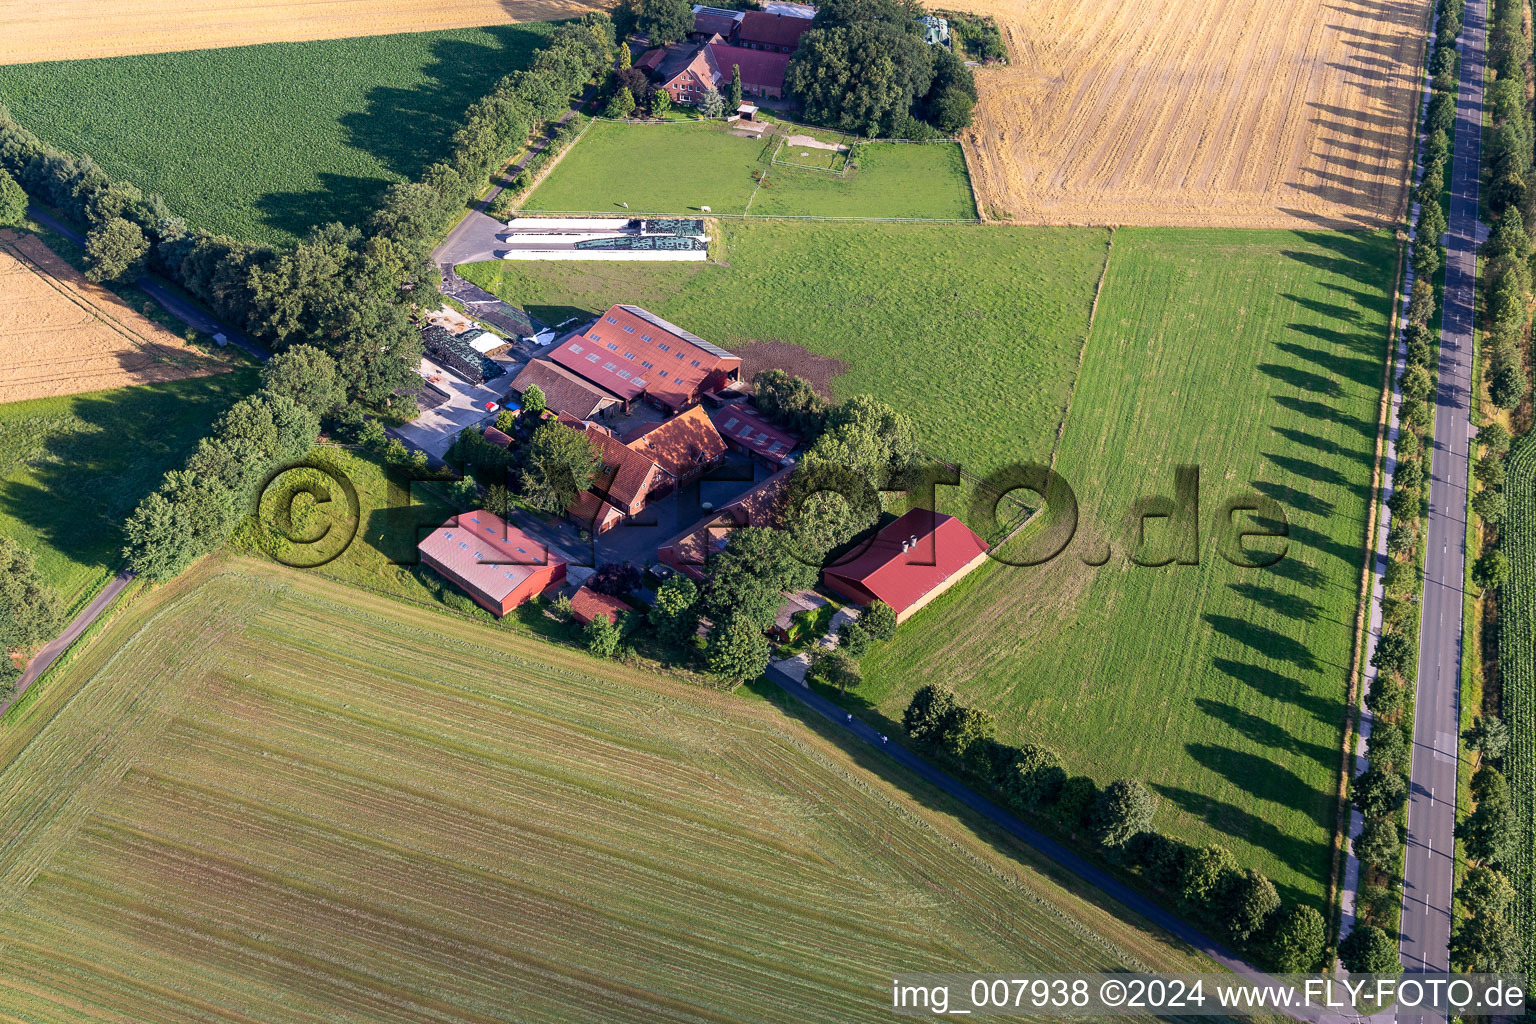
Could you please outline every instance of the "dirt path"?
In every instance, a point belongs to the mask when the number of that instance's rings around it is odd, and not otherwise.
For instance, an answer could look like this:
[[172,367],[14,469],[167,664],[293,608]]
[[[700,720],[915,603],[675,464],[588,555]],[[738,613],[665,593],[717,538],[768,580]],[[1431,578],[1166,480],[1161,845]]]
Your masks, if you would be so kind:
[[1218,4],[1163,0],[1139,4],[1065,0],[957,0],[957,8],[995,15],[1013,56],[1010,66],[978,69],[977,121],[963,139],[985,216],[1033,223],[1184,225],[1239,227],[1376,226],[1400,220],[1405,211],[1410,144],[1430,0],[1283,0]]

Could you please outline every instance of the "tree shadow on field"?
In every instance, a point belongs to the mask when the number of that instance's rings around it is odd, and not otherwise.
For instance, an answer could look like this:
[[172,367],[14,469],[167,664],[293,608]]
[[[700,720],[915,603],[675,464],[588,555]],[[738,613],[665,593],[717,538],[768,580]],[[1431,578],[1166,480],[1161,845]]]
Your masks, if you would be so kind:
[[454,132],[458,130],[470,105],[487,94],[500,78],[527,66],[534,51],[548,39],[548,30],[538,25],[507,25],[481,28],[495,43],[445,39],[432,44],[432,63],[423,69],[424,82],[409,88],[378,86],[367,93],[365,110],[341,118],[350,144],[373,155],[392,172],[408,178],[417,177],[429,164],[446,156]]
[[1305,323],[1294,323],[1287,325],[1291,331],[1331,344],[1332,348],[1311,347],[1293,342],[1281,342],[1275,347],[1299,359],[1310,362],[1352,382],[1373,390],[1381,385],[1383,377],[1380,366],[1372,359],[1341,354],[1337,349],[1358,350],[1367,337],[1356,332],[1347,332]]
[[1188,743],[1184,748],[1199,764],[1226,779],[1244,792],[1258,799],[1304,812],[1321,827],[1331,830],[1333,819],[1326,796],[1292,771],[1267,757],[1214,744]]
[[1207,698],[1196,698],[1194,703],[1199,710],[1264,749],[1284,750],[1303,756],[1326,768],[1338,762],[1338,752],[1326,745],[1299,740],[1285,729],[1264,717],[1229,704]]
[[136,385],[77,397],[32,416],[0,419],[0,472],[7,476],[23,465],[30,469],[33,481],[0,480],[0,512],[26,525],[49,546],[79,563],[109,567],[119,564],[122,525],[141,501],[159,486],[166,471],[180,468],[199,440],[211,431],[214,421],[235,401],[256,388],[255,371],[240,370],[172,383]]
[[1218,657],[1212,663],[1217,670],[1270,700],[1300,708],[1320,721],[1333,723],[1342,721],[1343,710],[1338,702],[1318,697],[1310,693],[1299,680],[1256,664]]
[[1202,616],[1208,624],[1220,634],[1247,646],[1261,656],[1290,663],[1304,670],[1316,670],[1320,665],[1309,647],[1292,637],[1267,627],[1230,616],[1208,613]]
[[1261,363],[1256,367],[1259,371],[1287,385],[1302,390],[1333,397],[1339,394],[1338,385],[1330,378],[1290,365],[1275,363]]
[[[527,66],[534,51],[548,39],[549,29],[538,23],[487,27],[476,30],[488,37],[482,42],[446,39],[431,44],[431,59],[422,70],[423,80],[413,87],[376,86],[367,92],[364,109],[340,117],[347,145],[373,156],[392,175],[409,180],[418,178],[430,164],[445,157],[470,105],[488,93],[500,77]],[[256,204],[268,226],[301,237],[313,226],[334,221],[359,226],[377,206],[392,177],[361,177],[322,173],[318,189],[266,194]]]
[[336,221],[351,226],[361,226],[377,207],[390,181],[379,177],[367,178],[322,172],[318,176],[320,187],[311,191],[274,192],[263,195],[255,203],[265,223],[275,229],[282,230],[302,239],[316,226]]
[[1299,492],[1285,484],[1266,481],[1256,481],[1252,486],[1257,491],[1300,513],[1325,516],[1331,514],[1335,507],[1332,502],[1309,491]]
[[1395,0],[1384,2],[1369,2],[1365,0],[1345,0],[1341,3],[1330,3],[1322,5],[1324,10],[1335,11],[1342,14],[1367,18],[1376,23],[1389,23],[1418,28],[1422,28],[1425,23],[1425,8],[1417,4]]
[[1348,449],[1331,440],[1309,432],[1288,427],[1272,427],[1275,432],[1294,444],[1310,448],[1327,455],[1343,459],[1357,461],[1369,466],[1374,463],[1374,456],[1370,453]]
[[1295,620],[1309,622],[1316,621],[1320,614],[1320,607],[1307,598],[1251,583],[1233,582],[1228,585],[1238,596]]
[[[1268,821],[1235,805],[1183,788],[1154,782],[1150,785],[1161,796],[1190,815],[1203,821],[1213,829],[1268,850],[1299,873],[1322,882],[1326,878],[1328,848],[1325,844],[1298,839],[1285,833]],[[1315,898],[1294,887],[1277,882],[1276,886],[1284,901],[1311,904]]]
[[1364,436],[1374,440],[1377,430],[1376,421],[1349,415],[1324,402],[1287,395],[1277,395],[1274,400],[1280,406],[1312,420],[1333,422],[1352,429]]

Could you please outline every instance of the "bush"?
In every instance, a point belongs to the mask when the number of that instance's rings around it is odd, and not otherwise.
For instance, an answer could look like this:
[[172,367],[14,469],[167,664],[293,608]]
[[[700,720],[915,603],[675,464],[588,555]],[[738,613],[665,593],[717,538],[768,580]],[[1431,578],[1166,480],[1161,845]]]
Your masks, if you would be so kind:
[[868,630],[862,625],[861,620],[855,619],[842,623],[837,632],[839,649],[843,651],[851,658],[859,658],[866,654],[872,645],[873,639]]
[[1107,848],[1116,849],[1123,847],[1135,834],[1150,830],[1156,802],[1144,784],[1135,779],[1120,779],[1111,783],[1097,796],[1089,816],[1089,828],[1098,842]]
[[1097,800],[1099,791],[1097,785],[1091,778],[1076,776],[1066,780],[1061,789],[1056,806],[1056,818],[1067,829],[1074,831],[1084,826],[1087,822],[1087,817]]
[[1006,773],[1003,788],[1010,806],[1019,811],[1033,811],[1055,803],[1060,796],[1067,777],[1059,756],[1048,748],[1030,743],[1020,748],[1016,757]]
[[616,654],[621,636],[621,630],[604,615],[598,615],[586,624],[583,630],[583,641],[588,652],[600,657],[609,658]]
[[1351,973],[1395,974],[1401,971],[1397,942],[1379,928],[1371,925],[1358,925],[1340,943],[1338,953],[1340,960]]

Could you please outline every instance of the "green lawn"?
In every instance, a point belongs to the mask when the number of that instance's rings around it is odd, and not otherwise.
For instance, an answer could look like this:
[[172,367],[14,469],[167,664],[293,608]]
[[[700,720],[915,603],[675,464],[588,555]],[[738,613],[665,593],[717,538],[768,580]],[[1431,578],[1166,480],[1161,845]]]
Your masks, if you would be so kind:
[[[526,211],[623,213],[625,202],[632,213],[689,213],[708,205],[713,213],[771,216],[806,215],[860,217],[974,218],[975,212],[963,156],[957,144],[872,143],[860,148],[858,169],[843,179],[826,172],[769,163],[778,141],[741,137],[721,125],[696,122],[658,125],[597,122],[523,205]],[[806,163],[817,163],[822,151],[807,149]],[[760,190],[755,176],[770,172]],[[797,150],[779,159],[799,159]]]
[[282,242],[326,221],[359,222],[372,210],[388,183],[415,176],[442,154],[466,109],[502,76],[522,66],[549,35],[549,24],[532,24],[0,67],[0,99],[21,122],[50,143],[94,157],[109,173],[160,195],[193,226],[252,240]]
[[748,374],[765,365],[752,354],[754,342],[783,342],[842,362],[847,370],[830,381],[834,394],[870,393],[916,416],[923,441],[933,454],[981,474],[1019,458],[1048,459],[1073,379],[1097,281],[1105,259],[1107,231],[1100,229],[747,221],[721,225],[723,262],[693,264],[488,262],[459,268],[462,276],[554,323],[577,311],[598,311],[618,301],[637,303],[718,344],[746,353]]
[[[1082,510],[1077,538],[1062,557],[1036,569],[989,565],[902,628],[898,641],[866,658],[861,699],[896,720],[916,687],[938,678],[996,714],[1004,739],[1047,743],[1061,752],[1070,770],[1099,780],[1140,776],[1161,795],[1158,826],[1193,842],[1221,842],[1295,896],[1321,903],[1327,879],[1351,643],[1362,567],[1366,506],[1383,378],[1395,245],[1381,234],[1118,230],[1096,318],[1066,424],[1057,466],[1074,488]],[[1200,467],[1200,564],[1149,568],[1129,564],[1123,518],[1138,497],[1173,494],[1173,468],[1182,463]],[[1220,503],[1246,489],[1278,499],[1290,525],[1286,556],[1271,569],[1237,568],[1217,555],[1215,532]],[[1099,560],[1106,539],[1115,553],[1103,568],[1088,568],[1083,559]]]
[[[857,169],[845,176],[777,164],[749,210],[753,216],[810,215],[840,217],[902,217],[955,219],[971,219],[977,217],[963,154],[957,143],[918,144],[877,142],[862,144],[856,152]],[[778,157],[810,163],[829,155],[823,151],[786,148]]]
[[41,572],[70,608],[81,603],[121,567],[122,523],[168,469],[178,467],[226,407],[256,387],[256,371],[242,368],[231,373],[165,384],[138,385],[114,390],[0,405],[0,531],[35,553]]

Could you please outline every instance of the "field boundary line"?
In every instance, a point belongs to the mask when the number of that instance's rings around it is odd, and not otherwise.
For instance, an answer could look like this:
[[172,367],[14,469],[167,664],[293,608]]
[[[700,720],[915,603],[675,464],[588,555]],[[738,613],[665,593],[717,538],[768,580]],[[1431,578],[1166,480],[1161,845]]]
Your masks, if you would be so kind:
[[1097,308],[1113,254],[1114,238],[1117,228],[1109,226],[1105,257],[1096,286],[1085,331],[1079,349],[1073,378],[1066,397],[1056,431],[1048,466],[1054,470],[1065,429],[1086,355],[1086,350],[1089,343],[1096,318]]
[[749,216],[750,208],[761,188],[770,175],[778,154],[783,148],[784,142],[782,136],[769,159],[767,168],[761,174],[757,180],[757,184],[744,207],[741,217],[745,219]]
[[[717,218],[773,220],[790,220],[857,223],[903,223],[926,224],[988,225],[982,218],[945,218],[845,216],[789,214],[774,214],[749,216],[745,213],[724,213],[711,211],[707,216]],[[615,217],[613,210],[537,210],[519,209],[527,215],[554,218],[601,217]],[[684,216],[674,212],[628,210],[626,215],[631,218],[672,218]],[[1105,225],[1088,225],[1092,227],[1105,227]]]
[[[579,143],[597,119],[589,118],[587,122],[573,139],[539,170],[526,187],[523,201],[515,207],[515,212],[521,213],[528,199],[531,199],[549,175]],[[524,158],[532,158],[532,143],[524,148]],[[554,139],[551,135],[543,151],[547,151]]]

